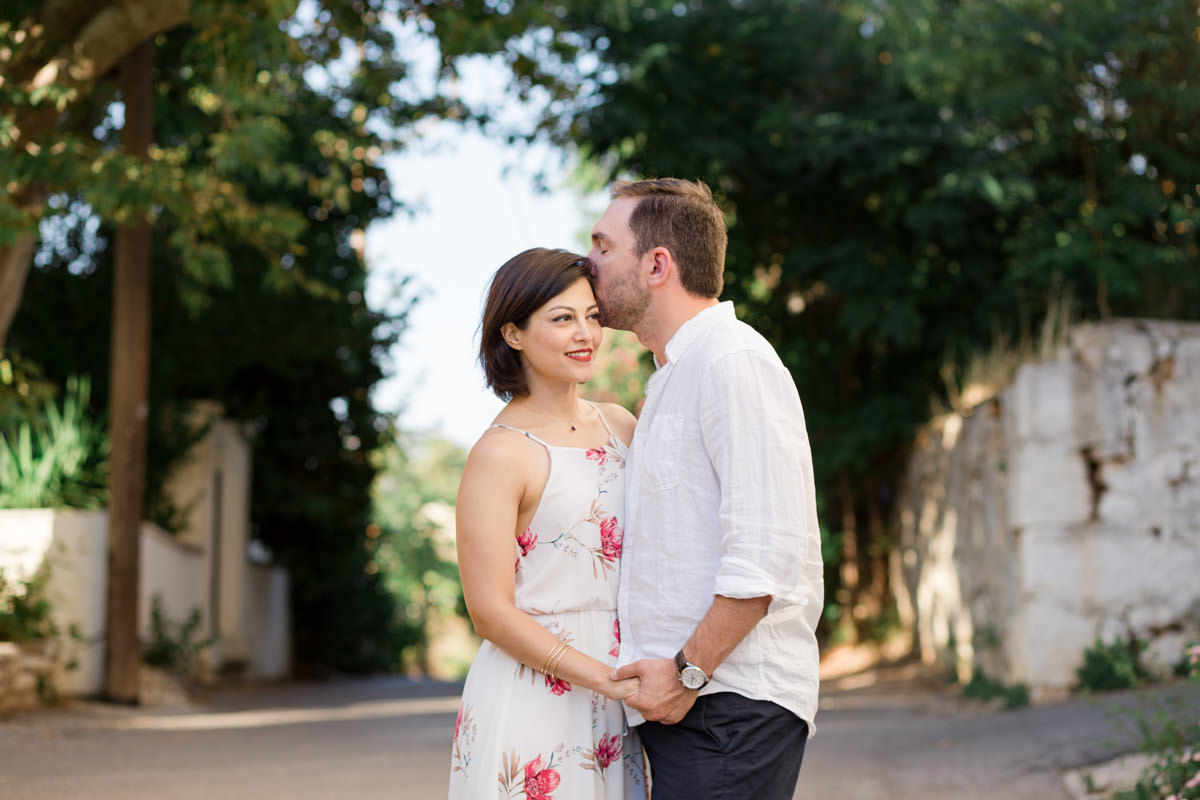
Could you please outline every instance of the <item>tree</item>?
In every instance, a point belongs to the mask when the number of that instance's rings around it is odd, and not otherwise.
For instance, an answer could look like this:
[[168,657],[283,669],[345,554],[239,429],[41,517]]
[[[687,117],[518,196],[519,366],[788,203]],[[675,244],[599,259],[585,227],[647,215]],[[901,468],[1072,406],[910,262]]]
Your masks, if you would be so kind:
[[[148,215],[154,224],[153,332],[156,345],[150,384],[150,454],[146,506],[157,520],[171,526],[171,509],[162,507],[161,483],[196,434],[185,426],[187,403],[200,398],[221,401],[232,418],[243,420],[256,436],[252,521],[256,535],[292,573],[296,653],[301,666],[347,670],[387,668],[396,663],[394,601],[370,566],[366,544],[373,468],[369,456],[390,422],[370,405],[370,387],[381,377],[384,354],[402,330],[405,303],[381,312],[366,307],[361,244],[364,226],[397,208],[378,160],[428,114],[455,115],[457,104],[410,82],[398,40],[400,16],[433,30],[420,5],[379,0],[333,4],[262,1],[190,4],[185,21],[156,36],[154,147],[148,164],[125,157],[115,145],[124,123],[123,98],[108,72],[94,75],[86,97],[68,106],[38,147],[18,152],[0,145],[0,171],[6,182],[46,186],[45,204],[5,205],[0,221],[14,237],[38,229],[42,240],[10,342],[60,382],[73,371],[93,374],[100,398],[109,386],[106,352],[96,344],[112,322],[94,297],[112,293],[111,236],[115,226]],[[34,27],[61,4],[25,3],[3,33],[19,59],[30,40],[17,29]],[[42,102],[2,83],[6,110]]]
[[962,303],[963,296],[979,297],[1000,266],[985,249],[972,257],[958,231],[969,218],[988,215],[990,207],[968,191],[953,199],[929,195],[939,170],[972,158],[937,113],[894,82],[848,18],[822,3],[707,3],[682,13],[631,14],[606,36],[604,55],[613,76],[573,126],[589,149],[608,162],[613,174],[700,176],[713,185],[730,213],[730,242],[725,296],[737,302],[740,314],[775,343],[804,396],[828,531],[844,553],[840,573],[829,574],[832,604],[877,613],[886,590],[885,552],[872,541],[882,539],[890,477],[898,464],[897,454],[925,413],[946,353],[988,335],[989,303]]
[[7,201],[0,204],[0,351],[19,302],[35,244],[35,226],[52,186],[67,178],[60,166],[79,142],[60,138],[64,122],[92,102],[96,84],[141,42],[186,20],[191,0],[131,0],[85,4],[51,0],[44,2],[13,0],[0,27],[0,123],[0,173],[4,178]]
[[[889,41],[906,84],[932,104],[953,109],[966,139],[976,148],[993,156],[967,180],[985,180],[1007,226],[1003,250],[1012,279],[1025,289],[1043,292],[1058,282],[1067,283],[1084,316],[1136,315],[1194,317],[1200,289],[1200,252],[1196,241],[1200,218],[1200,160],[1195,157],[1200,111],[1200,40],[1196,36],[1196,4],[1175,0],[1130,5],[1113,0],[1042,3],[1015,0],[946,4],[918,0],[903,12],[882,6],[873,16],[881,38]],[[938,25],[921,24],[937,16]]]
[[[7,191],[0,203],[0,280],[5,300],[0,310],[0,345],[5,339],[33,250],[39,220],[62,205],[63,196],[79,199],[97,216],[118,223],[139,215],[175,214],[171,241],[190,301],[202,302],[205,286],[228,287],[229,257],[221,243],[233,240],[252,246],[261,256],[264,278],[279,287],[291,285],[320,290],[300,273],[285,266],[285,256],[296,256],[293,241],[311,220],[270,198],[250,201],[247,179],[309,180],[299,174],[275,175],[276,154],[286,141],[286,98],[307,81],[332,102],[338,118],[351,117],[358,131],[370,130],[371,146],[340,152],[350,141],[325,134],[323,158],[340,166],[311,180],[331,203],[360,190],[361,170],[403,137],[414,119],[426,114],[462,115],[455,100],[405,83],[410,64],[401,57],[398,30],[407,19],[434,30],[420,3],[366,0],[343,3],[217,0],[210,2],[107,0],[91,4],[20,0],[7,6],[0,27],[0,53],[10,54],[0,67],[0,173]],[[131,159],[110,146],[111,134],[122,127],[121,100],[111,68],[138,42],[183,28],[187,35],[170,40],[181,42],[190,63],[180,71],[182,94],[172,97],[173,113],[210,120],[219,130],[209,140],[181,137],[159,141],[148,164]],[[234,167],[256,166],[233,179]]]
[[[350,114],[338,114],[335,101],[298,82],[284,98],[287,112],[279,121],[291,133],[273,152],[272,166],[228,161],[226,179],[246,181],[250,203],[272,200],[322,222],[303,229],[284,268],[304,274],[307,288],[265,281],[260,252],[228,231],[218,241],[228,256],[227,289],[192,282],[168,240],[176,221],[168,210],[157,229],[154,265],[154,338],[158,355],[151,366],[151,477],[147,505],[166,526],[173,522],[159,495],[165,477],[193,439],[184,425],[188,401],[201,398],[220,401],[231,418],[243,420],[255,431],[255,464],[252,511],[254,533],[292,573],[298,662],[342,669],[391,666],[385,643],[393,610],[377,579],[365,573],[364,549],[373,469],[367,459],[389,422],[370,406],[369,389],[381,376],[381,358],[402,329],[404,308],[381,314],[365,305],[365,266],[356,247],[364,225],[393,207],[382,170],[353,154],[375,145]],[[14,325],[12,343],[60,379],[66,370],[91,372],[99,385],[107,385],[106,356],[92,341],[111,322],[92,297],[111,292],[112,270],[105,225],[90,229],[95,218],[75,202],[52,225],[29,283],[29,297]],[[192,141],[194,158],[203,159],[222,132],[219,120],[171,101],[192,92],[185,76],[197,69],[187,50],[191,33],[181,28],[161,51],[158,94],[163,98],[157,128],[162,142]],[[362,182],[362,191],[343,193],[339,203],[327,195],[323,181],[342,169]]]
[[[140,586],[140,544],[145,474],[150,343],[150,316],[151,231],[146,219],[135,217],[118,229],[114,259],[113,324],[110,353],[112,379],[109,406],[110,469],[108,487],[108,559],[105,694],[111,701],[136,702],[138,698],[141,651],[138,641],[138,592],[130,587]],[[122,132],[122,147],[129,156],[144,160],[148,156],[154,124],[153,45],[146,40],[131,51],[121,66],[126,123]]]
[[842,569],[827,580],[838,605],[867,616],[885,604],[890,506],[909,439],[945,391],[943,375],[1001,337],[1017,338],[1042,316],[1055,292],[1067,292],[1085,317],[1113,314],[1196,315],[1200,284],[1195,236],[1199,160],[1192,155],[1200,98],[1192,81],[1198,53],[1193,4],[1175,0],[1134,6],[1117,2],[980,2],[834,3],[815,0],[705,0],[686,4],[669,2],[572,4],[552,32],[509,42],[516,62],[534,52],[562,53],[564,79],[582,89],[574,100],[551,99],[539,133],[579,145],[614,175],[702,177],[716,189],[729,213],[730,237],[726,293],[744,317],[773,341],[801,387],[813,444],[827,541]]

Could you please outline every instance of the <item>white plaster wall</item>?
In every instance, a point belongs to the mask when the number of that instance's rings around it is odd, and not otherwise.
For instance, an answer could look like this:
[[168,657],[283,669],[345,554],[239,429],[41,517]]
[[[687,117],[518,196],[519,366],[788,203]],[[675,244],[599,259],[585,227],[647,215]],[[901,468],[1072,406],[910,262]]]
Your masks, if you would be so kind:
[[[57,690],[66,695],[92,695],[103,689],[106,650],[105,645],[107,590],[108,528],[107,512],[39,509],[0,511],[0,566],[10,580],[30,577],[43,567],[48,570],[47,595],[55,624],[65,634],[75,628],[80,638],[65,638],[54,676]],[[139,634],[144,638],[149,635],[150,603],[154,594],[162,595],[165,614],[172,620],[180,620],[198,606],[200,552],[178,543],[153,525],[144,524],[141,530],[139,602],[138,606]]]
[[[166,488],[175,505],[183,512],[184,525],[177,538],[203,552],[198,579],[201,589],[197,603],[203,614],[205,634],[215,639],[209,654],[216,668],[236,669],[247,663],[249,645],[243,610],[248,576],[246,555],[250,529],[250,490],[252,478],[252,449],[239,424],[220,418],[221,405],[201,400],[192,407],[190,423],[196,427],[209,426],[207,435],[199,441],[171,476]],[[219,587],[214,598],[212,591],[214,578]]]
[[[174,475],[168,490],[185,515],[186,528],[174,537],[147,523],[142,526],[140,551],[139,630],[143,639],[149,635],[151,603],[159,595],[168,621],[179,623],[198,609],[202,616],[201,635],[218,635],[206,659],[210,668],[245,667],[248,676],[275,679],[289,675],[291,650],[288,577],[281,568],[248,564],[252,450],[237,424],[212,418],[220,409],[212,404],[199,404],[197,421],[213,423],[208,435],[194,449],[182,469]],[[67,641],[64,661],[76,660],[75,669],[56,671],[57,687],[66,695],[87,695],[102,691],[104,674],[107,589],[107,512],[36,510],[0,510],[0,566],[11,583],[32,575],[45,564],[51,569],[48,590],[56,623],[65,632],[75,625],[83,637],[80,641]],[[220,579],[214,620],[212,589],[214,570]]]
[[181,542],[154,525],[145,522],[142,527],[139,560],[140,575],[138,624],[139,634],[143,640],[149,638],[151,631],[151,609],[155,596],[161,598],[162,610],[165,617],[170,623],[182,623],[197,609],[204,615],[204,589],[201,581],[204,555],[202,550],[189,543]]
[[1178,658],[1185,643],[1200,638],[1200,452],[1200,324],[1123,320],[1077,327],[1054,361],[1022,365],[1010,387],[968,412],[933,421],[917,439],[899,512],[902,606],[910,606],[919,646],[925,660],[941,660],[967,675],[977,665],[994,678],[1029,684],[1036,700],[1061,694],[1073,684],[1084,652],[1098,638],[1137,637],[1148,641],[1147,665],[1165,671]]
[[[213,438],[211,433],[199,441],[173,470],[165,487],[172,501],[182,514],[185,523],[177,535],[183,541],[201,548],[207,547],[206,535],[214,526],[213,477],[215,472]],[[196,431],[207,425],[215,425],[224,411],[220,404],[209,401],[197,401],[192,404],[187,423]]]
[[279,567],[249,565],[243,607],[244,623],[247,645],[246,654],[248,677],[263,680],[277,680],[287,677],[291,673],[290,598],[289,580],[286,571]]
[[[0,510],[0,566],[10,584],[31,577],[45,566],[49,572],[46,590],[54,623],[64,634],[74,629],[81,635],[79,640],[64,639],[54,676],[55,686],[65,694],[91,694],[102,686],[105,653],[104,634],[106,627],[106,583],[103,578],[107,565],[107,513],[100,511],[59,511],[44,509]],[[73,670],[65,667],[73,659],[77,665]]]
[[221,540],[219,548],[220,597],[218,603],[216,629],[219,638],[221,659],[228,663],[245,663],[249,656],[245,613],[248,576],[247,551],[250,523],[251,450],[238,425],[226,419],[213,424],[210,438],[214,471],[219,475],[221,505],[215,512],[219,526],[207,537],[210,542],[219,533]]

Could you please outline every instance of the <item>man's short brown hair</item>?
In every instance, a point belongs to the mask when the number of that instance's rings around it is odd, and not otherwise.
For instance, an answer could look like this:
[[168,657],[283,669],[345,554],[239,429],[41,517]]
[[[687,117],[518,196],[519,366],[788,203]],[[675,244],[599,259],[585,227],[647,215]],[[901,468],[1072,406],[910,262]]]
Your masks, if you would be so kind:
[[640,199],[630,216],[629,224],[636,241],[636,255],[640,256],[654,247],[663,247],[670,251],[678,266],[683,287],[691,294],[703,297],[718,298],[722,292],[727,238],[723,214],[715,202],[710,188],[702,182],[673,178],[661,178],[636,181],[617,181],[611,187],[611,198],[634,197]]

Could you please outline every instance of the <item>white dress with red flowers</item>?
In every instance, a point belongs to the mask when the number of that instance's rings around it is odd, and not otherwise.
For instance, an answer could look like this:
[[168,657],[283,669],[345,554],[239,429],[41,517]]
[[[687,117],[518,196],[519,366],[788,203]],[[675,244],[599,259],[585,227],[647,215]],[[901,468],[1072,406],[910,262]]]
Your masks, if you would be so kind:
[[[483,642],[467,676],[453,741],[449,799],[618,800],[645,797],[641,748],[635,730],[626,734],[622,703],[557,679],[513,659],[489,641]],[[515,604],[563,641],[594,658],[614,665],[619,645],[616,598],[622,540],[625,446],[611,433],[607,447],[588,449],[549,445],[526,432],[511,428],[548,448],[551,469],[539,505],[528,527],[515,542]]]

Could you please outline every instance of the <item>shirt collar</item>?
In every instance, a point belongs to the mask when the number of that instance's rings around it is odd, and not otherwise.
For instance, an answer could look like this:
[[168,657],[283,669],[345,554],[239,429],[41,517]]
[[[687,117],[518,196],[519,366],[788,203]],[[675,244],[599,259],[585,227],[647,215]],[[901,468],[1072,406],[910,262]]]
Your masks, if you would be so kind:
[[[736,319],[732,301],[725,301],[704,309],[680,326],[664,347],[668,363],[673,363],[679,360],[690,346],[702,333],[724,321]],[[662,368],[656,356],[654,360],[656,368]]]

